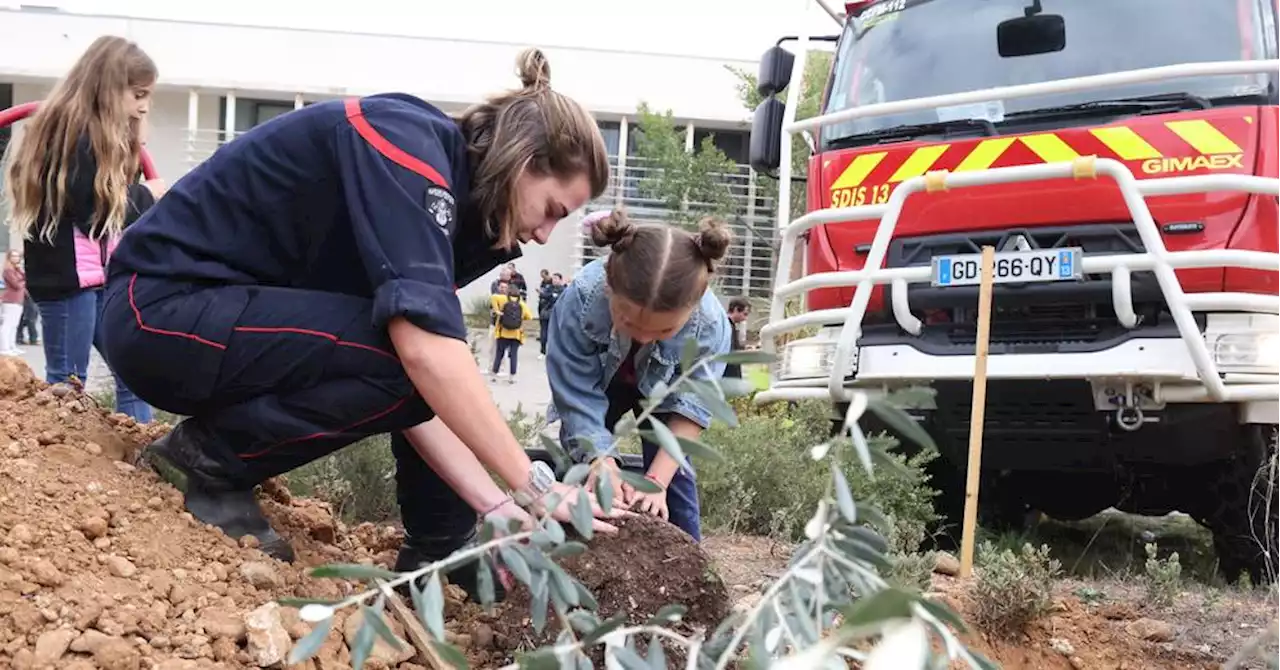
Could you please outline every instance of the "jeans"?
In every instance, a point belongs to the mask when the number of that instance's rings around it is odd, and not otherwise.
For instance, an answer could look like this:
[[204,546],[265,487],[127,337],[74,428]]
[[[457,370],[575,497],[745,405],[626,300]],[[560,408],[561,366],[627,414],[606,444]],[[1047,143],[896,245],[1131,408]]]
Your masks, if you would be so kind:
[[38,308],[33,300],[28,295],[25,300],[24,307],[22,314],[17,335],[17,339],[21,342],[34,345],[39,343],[40,339],[39,328],[39,315]]
[[517,372],[518,357],[518,353],[521,342],[519,340],[510,338],[497,338],[495,344],[495,355],[491,370],[492,374],[497,374],[504,356],[508,356],[510,361],[510,375],[515,376]]
[[[37,302],[43,324],[43,348],[45,356],[46,380],[50,383],[66,383],[73,375],[83,384],[87,382],[91,348],[103,352],[102,331],[98,326],[103,301],[103,290],[85,290],[69,298],[58,300]],[[152,408],[139,399],[116,377],[116,410],[144,423],[152,420]]]
[[548,313],[548,316],[539,318],[540,326],[539,336],[540,346],[540,354],[545,356],[547,352],[547,345],[550,334],[550,316]]
[[[680,467],[667,487],[667,501],[669,522],[686,532],[696,542],[701,542],[700,523],[700,505],[695,474],[692,470]],[[606,390],[609,405],[605,418],[606,425],[612,428],[622,416],[630,412],[639,416],[641,395],[635,387],[616,379],[611,381]],[[661,450],[660,446],[647,440],[642,440],[643,467],[648,471],[654,459]],[[640,428],[651,430],[649,425],[652,420],[665,421],[667,415],[652,415]]]
[[[669,522],[688,533],[696,543],[701,541],[700,526],[700,506],[695,473],[691,470],[681,467],[676,472],[667,489],[667,499]],[[661,449],[658,445],[647,440],[642,440],[643,463],[647,472],[654,459]]]

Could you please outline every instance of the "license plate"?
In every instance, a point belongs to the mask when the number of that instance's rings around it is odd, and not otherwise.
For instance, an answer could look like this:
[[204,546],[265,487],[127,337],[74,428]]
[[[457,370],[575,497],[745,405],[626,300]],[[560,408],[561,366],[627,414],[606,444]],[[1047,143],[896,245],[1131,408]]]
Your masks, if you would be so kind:
[[[995,252],[993,280],[995,284],[1068,281],[1081,279],[1081,247],[1055,249]],[[982,254],[961,254],[932,257],[932,285],[936,287],[978,285],[981,281]]]

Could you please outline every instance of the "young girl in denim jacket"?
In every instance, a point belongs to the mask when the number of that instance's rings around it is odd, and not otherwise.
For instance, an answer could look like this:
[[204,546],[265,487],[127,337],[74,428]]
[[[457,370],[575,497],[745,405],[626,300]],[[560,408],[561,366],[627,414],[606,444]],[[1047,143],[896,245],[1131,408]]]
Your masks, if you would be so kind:
[[[554,306],[547,368],[554,406],[561,419],[561,440],[577,461],[604,459],[603,466],[612,470],[615,498],[634,511],[650,513],[670,521],[700,541],[699,504],[694,473],[682,467],[655,443],[642,442],[646,476],[663,489],[649,495],[626,485],[616,473],[618,466],[612,428],[626,412],[640,413],[640,400],[650,395],[657,384],[671,384],[681,374],[680,357],[687,341],[696,341],[699,359],[729,352],[730,342],[727,313],[708,285],[716,262],[724,256],[732,238],[726,226],[718,219],[704,219],[697,235],[666,225],[636,225],[618,211],[591,217],[591,236],[595,245],[612,249],[609,255],[585,265]],[[710,424],[711,412],[694,392],[670,393],[652,415],[679,437],[696,438]],[[693,378],[718,378],[723,372],[723,362],[701,367]]]

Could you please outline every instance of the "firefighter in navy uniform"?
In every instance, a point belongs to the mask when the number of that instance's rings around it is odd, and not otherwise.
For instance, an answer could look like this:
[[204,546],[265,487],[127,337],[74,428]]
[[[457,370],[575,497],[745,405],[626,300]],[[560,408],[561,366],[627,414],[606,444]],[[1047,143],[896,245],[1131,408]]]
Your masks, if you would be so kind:
[[[545,242],[556,222],[605,190],[609,175],[605,146],[592,117],[577,103],[549,88],[545,57],[535,48],[520,54],[522,87],[475,105],[454,120],[424,101],[399,93],[317,103],[269,121],[229,143],[183,178],[125,235],[111,260],[104,315],[106,357],[116,373],[149,404],[188,417],[164,438],[143,449],[142,459],[184,491],[187,510],[233,537],[255,536],[269,555],[292,561],[292,547],[269,526],[253,495],[254,486],[373,434],[404,432],[395,442],[398,495],[408,539],[400,557],[401,569],[448,555],[468,541],[479,515],[530,520],[548,492],[560,492],[567,501],[551,513],[567,521],[576,491],[556,481],[549,468],[529,460],[494,404],[471,355],[456,289],[519,254],[518,242]],[[451,578],[474,589],[473,569]],[[509,486],[507,494],[488,477],[486,465]]]

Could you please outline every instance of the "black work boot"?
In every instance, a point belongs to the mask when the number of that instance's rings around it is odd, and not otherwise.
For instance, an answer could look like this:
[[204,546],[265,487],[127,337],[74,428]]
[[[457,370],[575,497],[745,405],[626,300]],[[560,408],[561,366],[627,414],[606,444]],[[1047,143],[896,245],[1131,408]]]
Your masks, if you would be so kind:
[[[460,545],[453,538],[417,538],[407,535],[398,554],[393,570],[400,573],[410,572],[445,558],[456,550],[449,547],[466,548],[474,539],[474,534]],[[478,589],[478,571],[482,565],[489,571],[494,588],[494,602],[500,602],[505,599],[506,590],[501,579],[486,562],[482,563],[478,557],[446,571],[443,575],[449,582],[463,589],[471,601],[477,603],[481,602]],[[409,597],[407,585],[397,587],[402,596]],[[425,585],[425,579],[419,579],[420,586]]]
[[184,420],[168,434],[145,447],[138,455],[138,463],[149,465],[164,479],[184,493],[185,508],[199,521],[217,527],[230,537],[238,540],[248,534],[259,540],[259,549],[271,557],[287,562],[294,562],[295,554],[291,545],[270,526],[257,502],[252,485],[246,488],[236,483],[228,476],[225,466],[208,456],[201,447],[198,427]]

